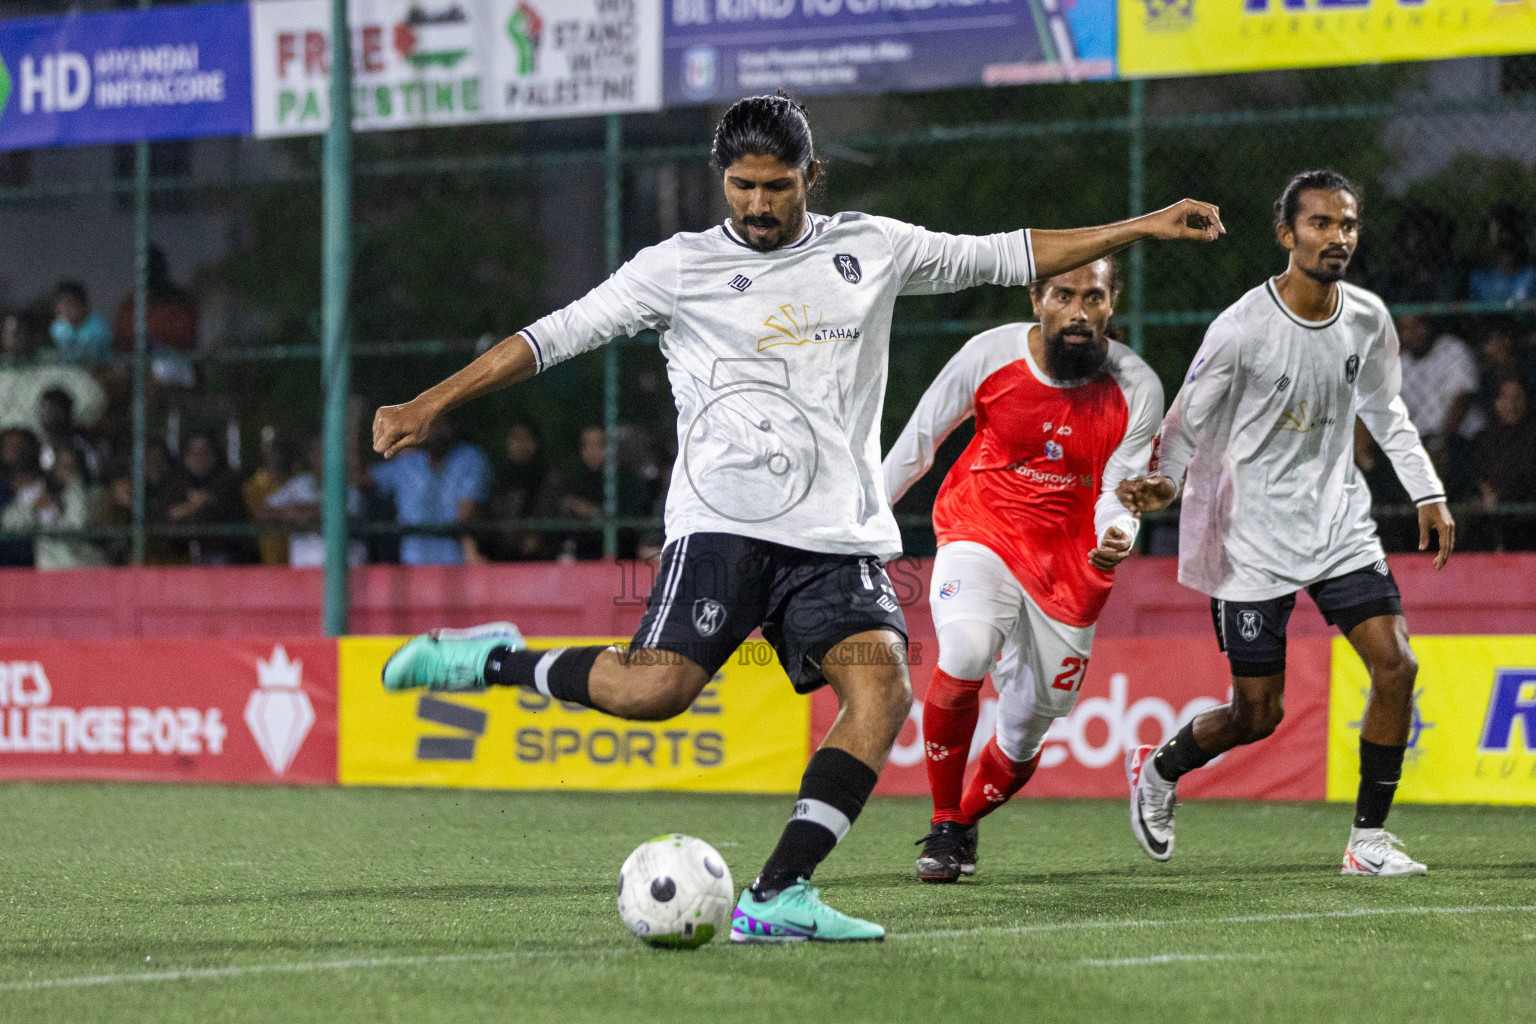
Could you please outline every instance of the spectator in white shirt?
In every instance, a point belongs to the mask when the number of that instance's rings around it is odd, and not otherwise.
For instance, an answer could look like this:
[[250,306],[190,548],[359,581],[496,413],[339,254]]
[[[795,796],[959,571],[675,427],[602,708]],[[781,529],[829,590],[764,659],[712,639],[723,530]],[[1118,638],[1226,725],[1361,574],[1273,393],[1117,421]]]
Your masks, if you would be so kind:
[[[317,437],[310,444],[308,454],[308,471],[292,477],[266,499],[264,513],[259,516],[262,521],[300,528],[305,532],[290,533],[288,547],[290,568],[310,568],[324,566],[325,540],[320,532],[324,451],[323,440]],[[354,538],[349,544],[348,561],[351,566],[364,565],[367,560],[366,543]],[[362,513],[362,497],[357,488],[348,486],[348,514],[355,518]]]
[[1470,416],[1479,385],[1476,361],[1469,347],[1452,333],[1437,333],[1429,318],[1415,315],[1398,317],[1396,322],[1401,348],[1402,387],[1401,396],[1413,423],[1448,487],[1465,476],[1461,464],[1466,444],[1481,426],[1481,417]]

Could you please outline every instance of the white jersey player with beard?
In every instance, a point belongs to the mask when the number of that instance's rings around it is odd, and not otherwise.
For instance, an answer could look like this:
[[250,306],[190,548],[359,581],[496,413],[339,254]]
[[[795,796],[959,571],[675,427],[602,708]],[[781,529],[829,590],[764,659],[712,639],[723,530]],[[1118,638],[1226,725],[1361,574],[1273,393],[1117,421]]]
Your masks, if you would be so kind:
[[395,653],[382,670],[386,689],[471,689],[508,685],[631,720],[661,721],[685,712],[744,640],[759,627],[797,691],[831,685],[840,714],[806,768],[791,818],[759,875],[732,912],[731,942],[879,941],[883,927],[838,912],[823,902],[809,878],[856,821],[911,707],[904,618],[881,562],[902,548],[881,474],[879,439],[893,312],[898,296],[944,292],[987,283],[1014,286],[1077,267],[1146,237],[1214,241],[1223,230],[1215,207],[1189,200],[1137,220],[1096,228],[959,237],[855,212],[826,217],[806,212],[807,195],[821,177],[805,112],[783,95],[750,97],[733,104],[717,125],[711,153],[731,215],[728,223],[649,246],[586,296],[529,326],[410,402],[378,411],[374,449],[386,457],[423,440],[438,414],[621,336],[658,330],[677,409],[677,458],[666,505],[666,540],[648,607],[628,650],[593,644],[530,652],[513,626],[417,636]]
[[1263,601],[1381,562],[1384,554],[1371,513],[1371,496],[1353,460],[1354,426],[1357,415],[1386,454],[1416,506],[1445,500],[1444,488],[1398,394],[1401,380],[1398,339],[1382,299],[1364,289],[1339,281],[1337,307],[1328,319],[1315,323],[1300,319],[1286,307],[1269,280],[1224,311],[1213,323],[1165,420],[1158,440],[1155,471],[1182,485],[1184,504],[1180,520],[1179,581],[1208,596],[1231,601]]
[[1455,535],[1443,487],[1400,396],[1399,344],[1388,310],[1376,295],[1341,280],[1361,230],[1357,189],[1334,171],[1312,171],[1295,176],[1276,205],[1276,238],[1291,252],[1288,271],[1249,291],[1213,322],[1161,427],[1151,477],[1122,481],[1117,493],[1135,511],[1159,510],[1181,493],[1179,576],[1181,583],[1209,596],[1217,642],[1232,668],[1231,702],[1196,716],[1159,749],[1143,746],[1128,752],[1132,833],[1156,861],[1172,857],[1175,783],[1225,751],[1270,736],[1282,720],[1287,624],[1299,590],[1306,589],[1326,620],[1347,637],[1370,671],[1371,691],[1360,732],[1360,783],[1354,824],[1342,863],[1344,874],[1397,875],[1425,872],[1383,827],[1400,777],[1409,732],[1416,670],[1399,592],[1371,517],[1370,493],[1352,458],[1357,417],[1380,445],[1418,509],[1423,549],[1432,530],[1439,534],[1438,569],[1451,553]]

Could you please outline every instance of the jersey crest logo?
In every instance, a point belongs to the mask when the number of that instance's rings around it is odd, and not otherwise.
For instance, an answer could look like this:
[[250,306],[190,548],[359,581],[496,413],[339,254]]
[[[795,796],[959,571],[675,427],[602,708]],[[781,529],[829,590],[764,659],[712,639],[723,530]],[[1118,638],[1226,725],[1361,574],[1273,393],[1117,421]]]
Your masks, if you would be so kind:
[[716,633],[724,623],[725,611],[723,605],[711,598],[702,598],[695,601],[693,611],[693,623],[698,634],[702,637],[709,637]]
[[958,592],[961,586],[961,582],[958,578],[943,583],[939,591],[939,596],[941,600],[949,600]]
[[1263,626],[1263,617],[1260,612],[1252,610],[1239,611],[1238,620],[1239,633],[1245,641],[1252,642],[1258,637]]
[[1355,381],[1358,374],[1359,364],[1359,355],[1353,354],[1347,358],[1345,365],[1345,373],[1346,383],[1352,385]]
[[1064,457],[1064,449],[1061,444],[1053,440],[1047,440],[1044,447],[1046,458],[1051,461],[1061,461]]
[[752,284],[752,280],[738,273],[729,283],[728,285],[739,292],[744,292]]
[[843,278],[850,284],[858,284],[862,278],[861,266],[856,256],[844,253],[834,255],[834,264]]

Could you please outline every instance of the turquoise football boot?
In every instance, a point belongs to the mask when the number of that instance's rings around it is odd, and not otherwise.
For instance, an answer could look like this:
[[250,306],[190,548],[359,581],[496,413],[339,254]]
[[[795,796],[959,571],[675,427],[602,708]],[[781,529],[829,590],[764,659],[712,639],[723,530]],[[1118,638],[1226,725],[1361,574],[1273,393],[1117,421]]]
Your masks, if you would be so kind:
[[819,891],[802,879],[765,902],[758,902],[749,889],[744,891],[734,911],[730,938],[733,943],[775,944],[810,941],[825,942],[882,941],[886,930],[880,925],[846,915],[821,902]]
[[488,655],[499,646],[521,651],[527,646],[516,626],[502,622],[465,629],[439,629],[414,637],[390,657],[383,669],[383,686],[390,691],[424,688],[432,690],[476,691],[485,689],[484,671]]

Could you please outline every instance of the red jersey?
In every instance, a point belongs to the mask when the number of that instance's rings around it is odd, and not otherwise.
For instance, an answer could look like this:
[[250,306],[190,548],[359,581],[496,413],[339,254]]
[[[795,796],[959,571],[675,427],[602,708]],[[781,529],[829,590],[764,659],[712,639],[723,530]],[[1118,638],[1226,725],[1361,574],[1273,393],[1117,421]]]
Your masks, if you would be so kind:
[[983,544],[1003,559],[1028,594],[1049,616],[1074,627],[1093,624],[1107,599],[1114,576],[1091,567],[1088,556],[1106,529],[1116,525],[1134,538],[1139,524],[1113,494],[1120,480],[1146,474],[1164,403],[1160,381],[1148,365],[1125,346],[1111,340],[1104,369],[1088,381],[1062,382],[1047,377],[1029,354],[1028,337],[1033,324],[1011,324],[975,336],[952,358],[927,391],[883,465],[887,491],[893,503],[932,466],[935,448],[968,416],[976,416],[976,436],[948,473],[934,505],[934,525],[939,545],[965,540]]

